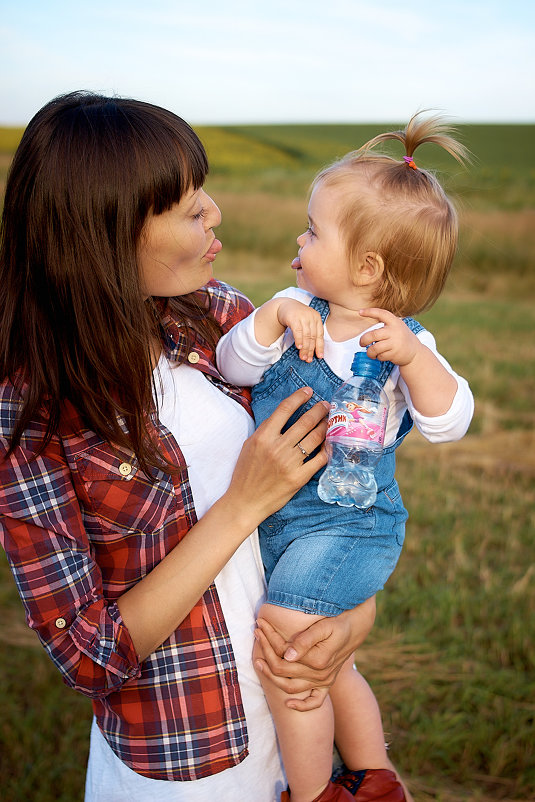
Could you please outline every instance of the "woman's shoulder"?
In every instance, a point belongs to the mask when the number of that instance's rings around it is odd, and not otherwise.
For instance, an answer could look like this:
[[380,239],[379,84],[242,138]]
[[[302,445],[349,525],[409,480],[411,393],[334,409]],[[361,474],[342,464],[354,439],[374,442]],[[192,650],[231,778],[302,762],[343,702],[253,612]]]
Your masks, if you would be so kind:
[[253,307],[252,302],[248,299],[246,295],[236,288],[225,282],[217,279],[213,279],[209,281],[205,288],[210,298],[215,300],[222,299],[228,302],[229,301],[238,303],[242,302]]
[[0,383],[0,432],[3,436],[8,437],[13,429],[16,418],[20,410],[23,400],[22,396],[23,392],[23,383],[15,383],[10,379],[6,377]]
[[216,279],[212,279],[205,287],[210,303],[210,310],[215,319],[219,322],[224,331],[236,324],[240,320],[248,316],[254,310],[254,306],[244,293],[226,283]]
[[[55,454],[58,450],[58,444],[62,441],[77,442],[91,435],[92,439],[102,440],[99,436],[88,430],[80,413],[72,403],[66,400],[61,404],[58,425],[53,429],[51,437],[47,437],[49,421],[49,416],[46,401],[34,411],[21,436],[20,446],[23,451],[30,455],[35,452],[49,452]],[[0,438],[3,447],[10,442],[17,419],[24,404],[25,396],[29,388],[28,383],[15,377],[14,380],[6,378],[0,382]],[[49,442],[43,451],[42,443],[46,438]]]
[[[24,404],[24,396],[28,386],[25,382],[5,378],[0,384],[0,484],[4,488],[22,486],[29,476],[37,477],[36,482],[40,481],[38,477],[56,469],[65,463],[65,459],[60,439],[57,434],[53,434],[46,443],[48,419],[45,407],[39,407],[32,415],[21,435],[17,448],[7,457],[18,417]],[[8,509],[10,500],[16,496],[17,509],[23,509],[22,498],[24,493],[6,493],[5,499]],[[29,502],[41,495],[33,490],[28,492],[26,500]],[[39,465],[33,462],[39,457]]]

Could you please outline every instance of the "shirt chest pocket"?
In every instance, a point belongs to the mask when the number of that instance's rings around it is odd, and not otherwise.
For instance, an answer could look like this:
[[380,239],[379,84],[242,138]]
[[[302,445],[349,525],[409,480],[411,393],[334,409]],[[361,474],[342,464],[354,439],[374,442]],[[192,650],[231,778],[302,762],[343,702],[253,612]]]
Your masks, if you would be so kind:
[[108,539],[114,533],[121,538],[125,533],[154,535],[174,512],[177,506],[174,486],[170,476],[154,468],[154,481],[150,480],[139,468],[136,459],[125,453],[111,453],[106,447],[96,446],[77,455],[76,463],[80,484],[80,499],[82,503],[86,527],[92,539],[97,540],[101,537]]

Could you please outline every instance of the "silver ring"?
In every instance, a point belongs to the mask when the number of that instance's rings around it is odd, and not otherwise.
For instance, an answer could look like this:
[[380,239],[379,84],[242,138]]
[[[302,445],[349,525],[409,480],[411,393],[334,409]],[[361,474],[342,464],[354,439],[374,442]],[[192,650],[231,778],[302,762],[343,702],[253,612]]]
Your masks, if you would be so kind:
[[296,446],[301,452],[304,456],[305,457],[309,457],[310,455],[301,445],[300,443],[297,443]]

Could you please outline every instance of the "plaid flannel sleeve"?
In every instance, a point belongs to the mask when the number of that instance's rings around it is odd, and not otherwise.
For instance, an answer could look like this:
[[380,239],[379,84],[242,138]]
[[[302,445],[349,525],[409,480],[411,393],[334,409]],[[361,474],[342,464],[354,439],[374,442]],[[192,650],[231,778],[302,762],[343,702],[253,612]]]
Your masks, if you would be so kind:
[[90,697],[100,697],[116,690],[129,678],[139,676],[140,667],[133,643],[115,603],[108,604],[103,595],[101,574],[92,557],[90,545],[84,528],[80,509],[60,443],[53,440],[42,455],[36,457],[31,441],[40,437],[43,432],[28,430],[23,447],[18,447],[9,459],[5,459],[5,440],[0,446],[0,465],[0,539],[5,550],[25,609],[28,625],[36,631],[45,648],[62,673],[66,683]]

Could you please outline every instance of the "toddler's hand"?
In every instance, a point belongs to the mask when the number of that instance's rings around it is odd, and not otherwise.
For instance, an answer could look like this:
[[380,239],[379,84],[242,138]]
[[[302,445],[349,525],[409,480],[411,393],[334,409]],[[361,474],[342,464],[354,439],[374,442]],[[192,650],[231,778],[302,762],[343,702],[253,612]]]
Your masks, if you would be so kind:
[[367,308],[359,310],[363,317],[371,318],[384,324],[383,327],[367,332],[360,338],[360,344],[367,349],[368,356],[383,361],[390,361],[397,365],[402,366],[409,364],[423,345],[413,332],[407,326],[402,319],[385,310],[377,308]]
[[291,329],[297,349],[301,360],[311,362],[315,352],[318,358],[323,358],[324,340],[323,323],[318,312],[307,305],[292,299],[285,299],[278,305],[277,316],[280,324]]

